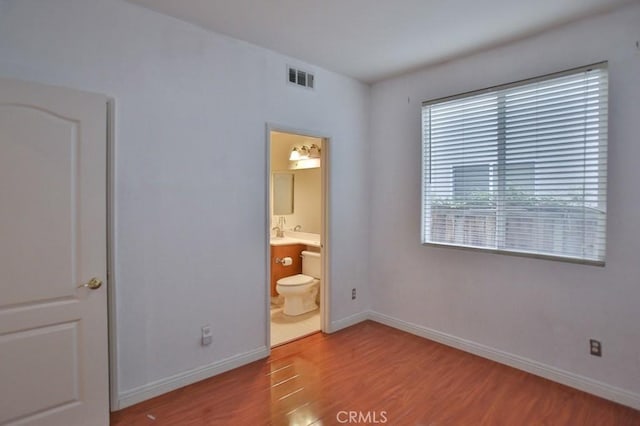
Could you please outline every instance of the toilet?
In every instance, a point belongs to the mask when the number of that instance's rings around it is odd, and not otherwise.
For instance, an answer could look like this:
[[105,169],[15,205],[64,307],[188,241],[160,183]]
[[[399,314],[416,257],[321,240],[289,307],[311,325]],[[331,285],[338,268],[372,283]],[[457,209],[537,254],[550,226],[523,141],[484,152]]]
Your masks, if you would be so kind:
[[276,292],[284,298],[284,305],[283,314],[290,316],[297,316],[317,309],[316,299],[319,287],[321,274],[321,257],[320,253],[308,251],[302,251],[302,274],[297,274],[279,279],[276,283]]

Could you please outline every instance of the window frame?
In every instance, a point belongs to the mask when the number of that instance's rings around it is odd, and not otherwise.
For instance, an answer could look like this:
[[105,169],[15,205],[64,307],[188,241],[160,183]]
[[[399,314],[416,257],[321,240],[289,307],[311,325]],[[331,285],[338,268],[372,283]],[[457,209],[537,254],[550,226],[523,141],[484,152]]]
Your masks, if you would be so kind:
[[[604,188],[604,218],[603,235],[604,239],[602,247],[603,253],[603,259],[599,260],[554,254],[539,253],[502,248],[471,246],[458,243],[454,243],[427,241],[426,229],[428,220],[432,216],[425,211],[432,208],[433,204],[426,203],[428,187],[427,179],[430,175],[428,164],[431,156],[431,143],[427,144],[424,128],[424,108],[436,104],[493,93],[536,83],[550,80],[595,69],[601,69],[605,71],[605,84],[608,93],[608,60],[532,78],[523,79],[513,82],[424,101],[421,105],[421,189],[421,213],[420,220],[421,244],[425,246],[450,248],[481,252],[559,261],[573,263],[600,266],[605,266],[606,257],[608,205],[608,159],[606,154],[608,150],[609,128],[609,98],[607,93],[605,109],[606,118],[605,141],[605,169],[603,173],[599,173],[598,178]],[[498,152],[504,152],[505,142],[504,135],[498,135]],[[497,229],[495,239],[504,238],[504,230]],[[497,121],[505,120],[503,116],[498,115]],[[497,181],[498,185],[504,184],[504,180]],[[499,209],[503,207],[496,207],[496,213]],[[424,157],[429,157],[429,161]]]

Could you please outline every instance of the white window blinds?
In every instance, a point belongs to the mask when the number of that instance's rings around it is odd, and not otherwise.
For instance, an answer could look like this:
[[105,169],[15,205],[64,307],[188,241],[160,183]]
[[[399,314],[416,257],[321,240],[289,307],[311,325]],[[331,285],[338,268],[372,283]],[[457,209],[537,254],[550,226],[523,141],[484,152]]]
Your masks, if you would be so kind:
[[608,93],[607,64],[601,63],[579,69],[476,92],[424,103],[422,112],[423,132],[422,243],[458,246],[565,259],[584,263],[605,264]]

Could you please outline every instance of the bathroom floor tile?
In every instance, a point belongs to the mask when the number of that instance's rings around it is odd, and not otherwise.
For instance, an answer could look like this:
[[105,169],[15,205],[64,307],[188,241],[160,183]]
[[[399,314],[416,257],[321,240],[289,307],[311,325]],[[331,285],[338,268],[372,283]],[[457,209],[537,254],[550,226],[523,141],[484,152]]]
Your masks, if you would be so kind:
[[282,307],[271,307],[271,347],[276,346],[299,338],[316,332],[320,331],[320,313],[319,308],[313,311],[305,314],[293,317],[284,315],[282,311]]

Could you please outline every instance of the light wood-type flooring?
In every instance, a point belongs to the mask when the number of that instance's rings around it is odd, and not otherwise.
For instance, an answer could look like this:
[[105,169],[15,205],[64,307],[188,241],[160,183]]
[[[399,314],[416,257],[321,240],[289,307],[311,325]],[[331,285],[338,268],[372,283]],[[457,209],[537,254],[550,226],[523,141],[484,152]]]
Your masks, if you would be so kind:
[[111,425],[248,425],[337,425],[344,424],[431,425],[580,425],[640,425],[640,412],[500,364],[369,321],[330,335],[319,333],[273,349],[270,357],[111,414]]

